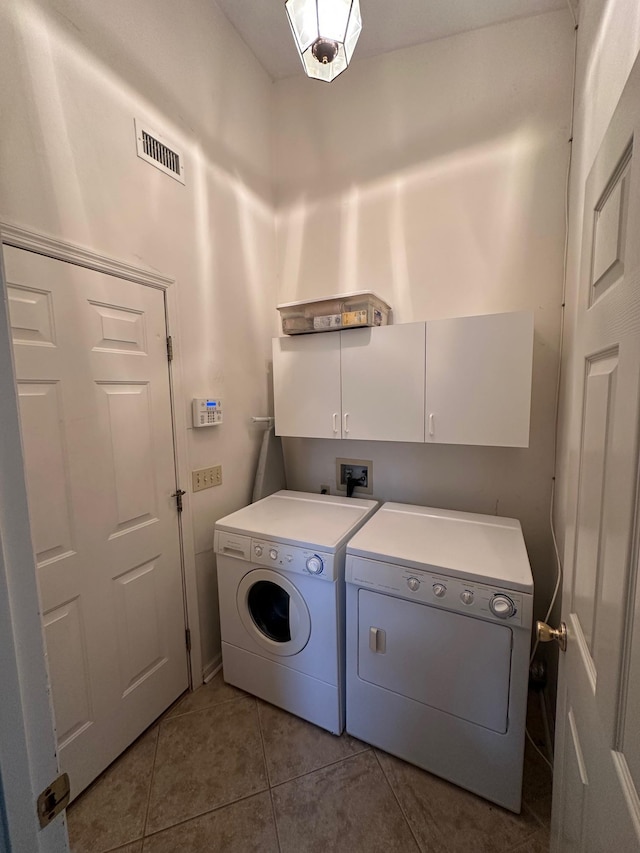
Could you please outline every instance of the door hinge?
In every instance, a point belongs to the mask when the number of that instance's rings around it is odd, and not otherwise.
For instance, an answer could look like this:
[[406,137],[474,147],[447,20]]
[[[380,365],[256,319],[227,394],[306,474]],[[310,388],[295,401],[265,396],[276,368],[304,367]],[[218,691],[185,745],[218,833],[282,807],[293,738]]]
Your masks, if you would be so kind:
[[39,796],[37,800],[37,811],[41,829],[50,824],[59,813],[65,809],[69,802],[70,796],[70,785],[68,773],[63,773],[52,782]]
[[170,363],[173,359],[173,348],[172,335],[168,335],[166,340],[167,344],[167,352],[168,360]]
[[183,511],[183,503],[182,496],[187,493],[183,490],[179,489],[171,496],[176,498],[177,510],[179,513]]
[[191,633],[190,629],[186,628],[185,631],[186,648],[189,653],[191,650]]

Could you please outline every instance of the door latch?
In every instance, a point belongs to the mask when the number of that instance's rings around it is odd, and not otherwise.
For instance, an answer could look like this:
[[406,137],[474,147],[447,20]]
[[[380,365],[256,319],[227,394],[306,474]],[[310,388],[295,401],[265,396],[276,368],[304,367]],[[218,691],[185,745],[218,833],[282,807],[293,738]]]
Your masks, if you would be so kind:
[[40,827],[43,828],[50,824],[59,813],[65,809],[69,802],[70,796],[70,783],[68,773],[63,773],[52,782],[39,796],[37,802],[37,809]]

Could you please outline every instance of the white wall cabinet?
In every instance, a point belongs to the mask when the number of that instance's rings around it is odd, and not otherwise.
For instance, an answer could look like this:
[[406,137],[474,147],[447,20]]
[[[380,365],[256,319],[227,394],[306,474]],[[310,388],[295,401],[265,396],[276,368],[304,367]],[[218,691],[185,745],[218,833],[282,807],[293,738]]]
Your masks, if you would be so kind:
[[441,320],[280,338],[273,340],[275,422],[277,434],[283,436],[528,447],[533,345],[533,315],[522,312]]
[[424,442],[425,323],[405,325],[357,329],[311,335],[277,338],[273,341],[275,418],[277,434],[284,436]]
[[425,397],[425,323],[413,323],[393,326],[341,331],[342,437],[351,439],[412,442],[423,442],[425,419],[424,401]]
[[341,438],[340,333],[316,333],[318,334],[275,338],[273,342],[273,366],[274,398],[276,433],[283,436],[298,436],[320,438]]
[[426,339],[426,442],[437,443],[528,447],[529,433],[533,342],[533,315],[526,312],[520,312],[428,321]]

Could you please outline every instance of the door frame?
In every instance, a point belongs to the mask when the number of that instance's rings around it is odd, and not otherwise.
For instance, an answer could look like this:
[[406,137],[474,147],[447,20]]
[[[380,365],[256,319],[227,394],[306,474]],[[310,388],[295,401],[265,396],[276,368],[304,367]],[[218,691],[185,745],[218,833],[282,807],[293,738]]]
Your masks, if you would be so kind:
[[[202,682],[203,676],[195,553],[193,534],[193,523],[189,489],[184,485],[190,483],[187,446],[187,408],[184,404],[184,385],[179,335],[177,281],[154,271],[126,263],[64,240],[28,230],[12,223],[0,221],[0,247],[6,245],[32,252],[134,283],[155,288],[163,292],[167,330],[172,339],[174,357],[168,364],[172,424],[177,488],[185,488],[182,511],[178,516],[185,623],[185,629],[190,632],[190,648],[187,652],[189,683],[192,690]],[[5,299],[3,282],[1,296]]]

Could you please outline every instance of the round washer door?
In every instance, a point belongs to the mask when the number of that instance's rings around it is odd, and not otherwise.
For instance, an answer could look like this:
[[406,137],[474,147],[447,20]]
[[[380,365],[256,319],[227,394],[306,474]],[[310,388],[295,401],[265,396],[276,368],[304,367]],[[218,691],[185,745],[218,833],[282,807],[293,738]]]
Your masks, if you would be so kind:
[[285,656],[297,654],[307,645],[311,632],[311,621],[308,608],[304,599],[296,587],[288,579],[269,569],[257,569],[251,571],[243,577],[238,586],[237,597],[238,612],[245,628],[254,640],[264,649],[274,654]]

